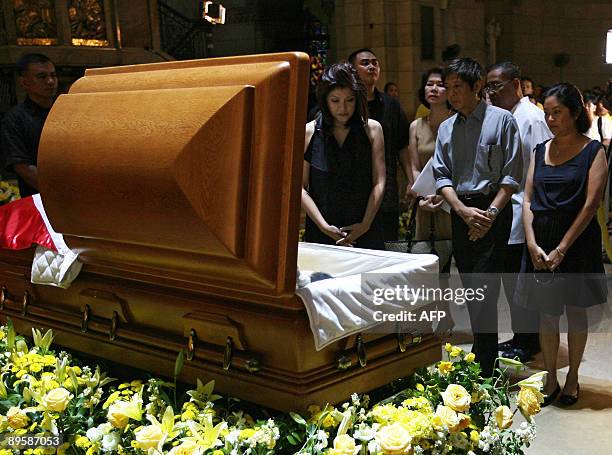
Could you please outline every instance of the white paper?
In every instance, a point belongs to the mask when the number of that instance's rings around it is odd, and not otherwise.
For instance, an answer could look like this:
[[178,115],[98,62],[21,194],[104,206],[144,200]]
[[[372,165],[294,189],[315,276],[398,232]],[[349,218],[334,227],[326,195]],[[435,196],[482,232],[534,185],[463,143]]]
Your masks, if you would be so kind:
[[[412,187],[412,190],[420,196],[427,196],[431,195],[436,194],[435,179],[433,173],[433,158],[430,158],[419,175]],[[450,205],[445,201],[442,205],[442,209],[449,213],[450,213]]]

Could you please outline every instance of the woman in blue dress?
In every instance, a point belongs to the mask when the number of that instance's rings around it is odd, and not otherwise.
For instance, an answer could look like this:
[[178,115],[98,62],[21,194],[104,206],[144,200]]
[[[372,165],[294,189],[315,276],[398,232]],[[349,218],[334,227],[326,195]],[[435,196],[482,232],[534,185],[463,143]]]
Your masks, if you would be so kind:
[[523,272],[533,275],[535,283],[563,283],[562,291],[546,295],[547,287],[537,299],[532,292],[527,294],[527,304],[534,306],[540,311],[540,339],[547,375],[544,406],[553,402],[561,392],[557,377],[557,359],[559,344],[559,323],[561,315],[566,312],[568,324],[569,371],[559,402],[568,406],[576,402],[579,394],[578,371],[584,351],[588,333],[586,308],[606,301],[607,293],[601,249],[601,236],[596,216],[606,183],[607,169],[605,153],[601,143],[593,141],[583,134],[589,129],[589,122],[580,91],[573,84],[561,83],[546,90],[544,106],[547,124],[554,135],[553,139],[537,146],[531,161],[527,177],[523,209],[523,221],[526,235],[527,253],[523,259]]
[[384,249],[382,224],[378,213],[382,200],[385,184],[384,142],[382,127],[376,120],[368,119],[366,88],[360,80],[354,67],[346,61],[326,67],[317,89],[317,96],[321,112],[316,119],[306,125],[305,153],[303,171],[302,205],[307,215],[305,230],[305,240],[309,242],[342,245],[373,249]]

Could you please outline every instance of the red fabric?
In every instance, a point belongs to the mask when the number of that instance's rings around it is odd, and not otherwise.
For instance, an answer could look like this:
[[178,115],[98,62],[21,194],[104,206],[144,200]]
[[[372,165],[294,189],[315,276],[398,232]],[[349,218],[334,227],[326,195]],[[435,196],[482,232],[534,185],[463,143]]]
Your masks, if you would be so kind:
[[9,249],[25,249],[30,248],[34,243],[53,250],[57,251],[53,241],[39,212],[35,205],[31,196],[29,196],[12,202],[0,207],[0,248]]

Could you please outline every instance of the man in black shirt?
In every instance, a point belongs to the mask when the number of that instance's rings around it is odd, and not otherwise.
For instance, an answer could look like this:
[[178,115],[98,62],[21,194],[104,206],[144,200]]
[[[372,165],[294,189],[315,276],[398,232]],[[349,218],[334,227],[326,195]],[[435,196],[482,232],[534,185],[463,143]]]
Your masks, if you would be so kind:
[[368,93],[368,103],[369,117],[380,122],[383,128],[385,149],[386,181],[385,191],[381,208],[383,218],[384,240],[397,240],[398,236],[399,200],[397,180],[397,166],[398,160],[410,183],[412,179],[408,155],[409,125],[406,115],[396,99],[378,90],[376,84],[380,76],[380,66],[376,55],[369,49],[364,48],[351,53],[348,60],[355,66],[361,79],[367,87]]
[[2,118],[1,136],[5,167],[10,171],[14,171],[17,175],[20,193],[22,197],[28,196],[39,192],[38,187],[37,157],[40,138],[43,126],[54,100],[58,86],[58,81],[54,65],[49,58],[41,54],[27,54],[16,63],[16,70],[19,84],[23,87],[27,95],[26,100],[13,108]]

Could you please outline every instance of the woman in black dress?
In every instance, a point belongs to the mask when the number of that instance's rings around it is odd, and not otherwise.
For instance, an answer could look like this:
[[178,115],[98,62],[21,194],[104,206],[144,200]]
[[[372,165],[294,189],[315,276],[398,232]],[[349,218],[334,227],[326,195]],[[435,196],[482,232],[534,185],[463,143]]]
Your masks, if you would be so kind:
[[302,205],[307,215],[305,234],[305,240],[309,242],[340,245],[374,249],[384,249],[382,225],[378,213],[383,195],[385,182],[384,145],[382,127],[378,122],[368,118],[366,88],[359,79],[353,66],[344,61],[326,68],[317,88],[317,96],[321,114],[306,126],[305,156],[303,174]]
[[544,288],[544,297],[535,298],[533,292],[527,294],[528,303],[540,309],[540,342],[548,375],[544,392],[547,396],[543,405],[551,404],[561,391],[557,378],[557,357],[559,345],[559,321],[562,313],[566,311],[568,325],[569,370],[560,400],[562,404],[570,405],[577,401],[579,392],[578,372],[587,340],[587,307],[605,302],[607,294],[601,248],[601,237],[596,215],[606,182],[607,168],[604,150],[601,144],[585,136],[589,123],[580,91],[574,85],[563,83],[552,87],[544,93],[546,121],[555,138],[537,146],[532,157],[527,177],[523,207],[523,216],[528,254],[523,257],[523,271],[533,275],[539,283],[551,282],[563,283],[562,291],[551,294],[553,288]]

